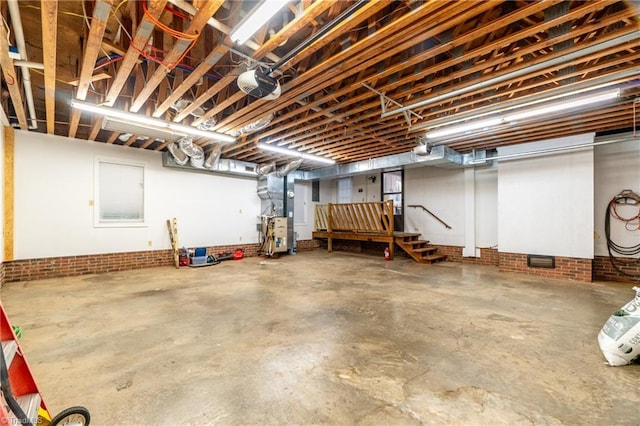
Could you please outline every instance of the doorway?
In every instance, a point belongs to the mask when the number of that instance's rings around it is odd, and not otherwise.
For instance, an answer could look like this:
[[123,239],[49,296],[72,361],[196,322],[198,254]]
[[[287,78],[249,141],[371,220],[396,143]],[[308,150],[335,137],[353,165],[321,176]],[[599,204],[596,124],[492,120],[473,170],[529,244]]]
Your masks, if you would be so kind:
[[404,216],[403,193],[403,187],[404,175],[403,170],[382,172],[382,201],[393,200],[394,206],[394,231],[404,232]]

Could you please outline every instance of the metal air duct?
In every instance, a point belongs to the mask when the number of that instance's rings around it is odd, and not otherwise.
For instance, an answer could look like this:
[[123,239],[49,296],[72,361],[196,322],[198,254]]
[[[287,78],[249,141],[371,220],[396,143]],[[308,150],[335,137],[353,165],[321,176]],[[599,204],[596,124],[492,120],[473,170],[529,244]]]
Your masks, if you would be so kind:
[[204,168],[212,170],[217,168],[219,162],[221,157],[222,150],[223,144],[217,144],[213,149],[203,164]]
[[299,168],[302,163],[305,160],[301,159],[297,159],[292,161],[280,168],[280,169],[276,170],[276,175],[279,177],[283,177]]
[[189,160],[189,157],[181,150],[180,149],[178,144],[174,142],[169,145],[168,146],[167,148],[169,152],[173,157],[176,163],[177,164],[183,166],[181,165],[186,165]]
[[255,169],[256,173],[260,176],[264,176],[269,174],[273,172],[276,168],[276,163],[274,162],[268,162],[270,163],[265,163],[257,165],[256,165]]
[[203,149],[199,146],[194,144],[192,147],[194,154],[190,156],[190,164],[194,167],[199,168],[203,168],[205,159],[205,157]]

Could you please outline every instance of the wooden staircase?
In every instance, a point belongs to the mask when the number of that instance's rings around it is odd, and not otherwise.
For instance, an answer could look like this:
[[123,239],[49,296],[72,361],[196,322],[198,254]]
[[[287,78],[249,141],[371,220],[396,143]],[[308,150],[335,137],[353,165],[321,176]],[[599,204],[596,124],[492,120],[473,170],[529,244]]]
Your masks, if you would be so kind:
[[416,233],[394,232],[394,242],[414,259],[419,263],[430,264],[446,260],[447,256],[442,254],[437,254],[438,247],[428,245],[430,241],[422,240],[418,237],[422,234]]

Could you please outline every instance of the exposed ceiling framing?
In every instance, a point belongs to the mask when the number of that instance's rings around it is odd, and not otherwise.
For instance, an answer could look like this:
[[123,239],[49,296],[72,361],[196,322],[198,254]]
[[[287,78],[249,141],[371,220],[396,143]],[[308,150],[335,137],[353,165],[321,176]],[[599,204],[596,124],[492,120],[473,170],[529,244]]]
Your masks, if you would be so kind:
[[[483,111],[498,111],[505,105],[518,105],[539,98],[605,83],[622,91],[618,99],[595,107],[522,121],[435,141],[465,152],[587,132],[630,131],[634,121],[633,103],[640,95],[640,29],[637,7],[630,1],[585,1],[384,0],[368,1],[326,33],[286,61],[274,73],[283,89],[280,98],[270,101],[254,98],[237,89],[236,78],[241,72],[261,64],[271,67],[354,5],[356,1],[322,0],[293,0],[242,46],[232,44],[230,32],[252,9],[256,1],[147,0],[18,1],[21,22],[15,22],[8,9],[8,0],[1,0],[0,11],[6,23],[0,30],[0,64],[2,68],[4,114],[25,131],[31,122],[26,110],[28,98],[23,83],[23,62],[9,48],[17,45],[15,25],[22,25],[31,69],[30,81],[38,126],[32,131],[161,151],[170,143],[140,134],[126,135],[104,128],[104,117],[70,108],[71,98],[189,125],[207,125],[210,130],[240,136],[223,149],[223,157],[253,162],[287,162],[287,157],[258,149],[259,141],[322,156],[346,163],[410,151],[430,128],[450,120],[461,120]],[[257,132],[241,130],[272,114],[271,123]],[[207,153],[217,146],[214,140],[195,138]],[[393,111],[410,106],[410,114]],[[307,169],[321,166],[304,163]],[[187,106],[175,107],[183,99]]]

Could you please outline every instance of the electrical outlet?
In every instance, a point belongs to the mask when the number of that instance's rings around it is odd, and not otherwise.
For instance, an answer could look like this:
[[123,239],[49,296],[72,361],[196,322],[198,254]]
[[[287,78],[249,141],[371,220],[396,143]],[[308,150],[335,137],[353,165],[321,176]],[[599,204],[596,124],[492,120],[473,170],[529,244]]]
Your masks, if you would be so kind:
[[152,246],[152,242],[150,239],[147,243],[147,244],[150,248]]
[[240,236],[239,239],[239,241],[242,241],[242,236]]

